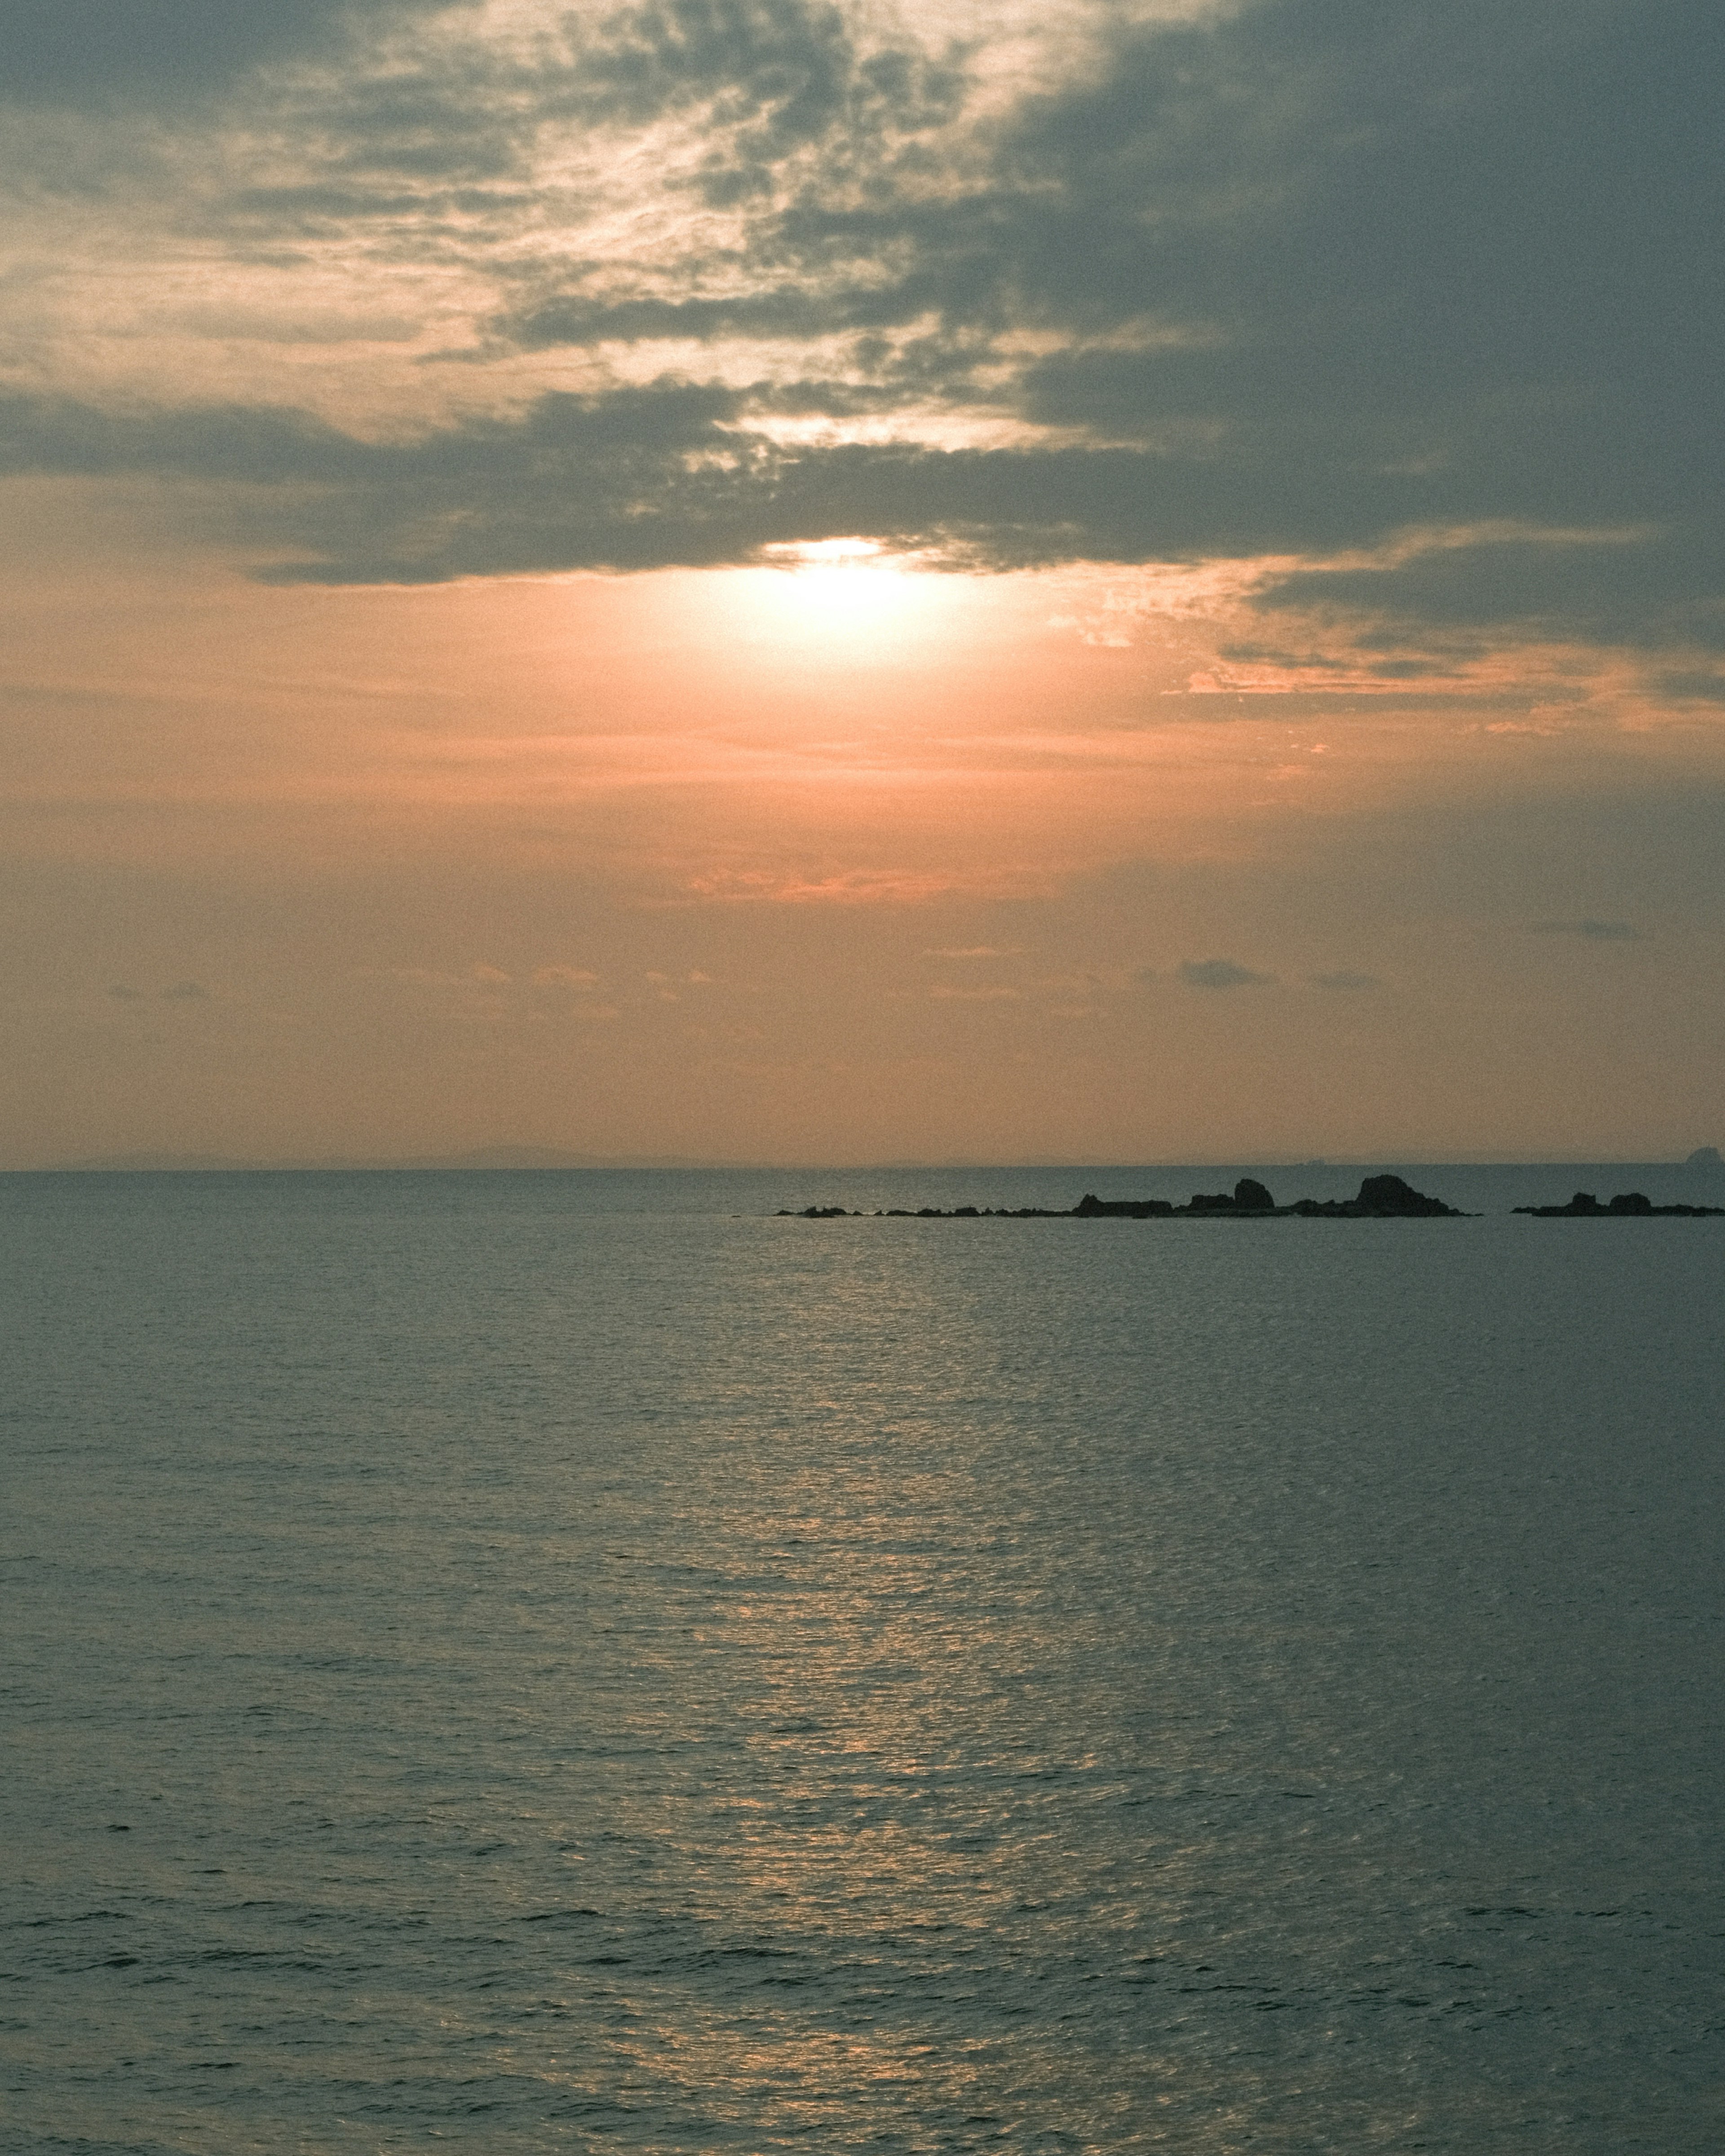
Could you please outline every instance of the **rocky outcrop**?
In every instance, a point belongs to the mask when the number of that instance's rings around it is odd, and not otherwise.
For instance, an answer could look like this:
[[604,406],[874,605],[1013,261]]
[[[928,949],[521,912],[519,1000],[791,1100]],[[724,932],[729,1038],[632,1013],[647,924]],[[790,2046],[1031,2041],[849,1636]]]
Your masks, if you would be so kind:
[[[892,1205],[876,1217],[893,1220],[1461,1220],[1465,1214],[1403,1182],[1400,1175],[1368,1175],[1353,1199],[1300,1199],[1292,1205],[1280,1205],[1255,1175],[1242,1175],[1232,1190],[1198,1190],[1181,1206],[1168,1199],[1101,1199],[1088,1189],[1069,1212],[1053,1212],[1041,1205],[957,1205],[943,1211],[940,1205]],[[799,1214],[781,1209],[780,1220],[846,1220],[853,1216],[841,1205],[804,1205]],[[1656,1205],[1651,1212],[1708,1212],[1702,1205]],[[1647,1208],[1645,1199],[1613,1199],[1609,1208]],[[1548,1212],[1564,1212],[1568,1208],[1543,1208]]]
[[1354,1200],[1320,1202],[1303,1199],[1288,1209],[1302,1217],[1343,1218],[1455,1218],[1466,1217],[1436,1198],[1416,1191],[1400,1177],[1387,1173],[1364,1178]]
[[[1467,1217],[1435,1197],[1420,1192],[1396,1174],[1387,1172],[1365,1177],[1353,1199],[1322,1201],[1307,1199],[1279,1206],[1266,1185],[1252,1177],[1240,1178],[1231,1193],[1194,1194],[1183,1206],[1162,1199],[1106,1199],[1087,1192],[1070,1210],[1037,1208],[893,1208],[875,1217],[933,1219],[1160,1219],[1301,1218],[1336,1219],[1450,1219]],[[1657,1206],[1640,1191],[1619,1194],[1603,1204],[1592,1193],[1577,1192],[1565,1205],[1515,1207],[1516,1213],[1546,1219],[1588,1219],[1725,1216],[1725,1207],[1674,1204]],[[779,1216],[821,1219],[855,1217],[840,1206],[809,1206],[796,1215],[785,1209]]]
[[1238,1180],[1231,1193],[1194,1194],[1184,1208],[1167,1207],[1169,1212],[1179,1210],[1192,1214],[1273,1214],[1280,1210],[1269,1188],[1254,1178],[1245,1177]]
[[[1309,1199],[1280,1207],[1266,1185],[1250,1176],[1239,1178],[1231,1193],[1194,1194],[1183,1207],[1159,1199],[1106,1199],[1088,1192],[1068,1214],[1031,1208],[999,1209],[961,1207],[946,1212],[937,1209],[890,1209],[885,1218],[956,1218],[1201,1219],[1308,1217],[1339,1219],[1464,1218],[1440,1200],[1418,1192],[1397,1175],[1385,1173],[1364,1178],[1355,1199],[1321,1202]],[[832,1217],[831,1212],[810,1209],[806,1217]]]
[[1524,1206],[1513,1209],[1517,1213],[1541,1218],[1599,1219],[1635,1217],[1712,1217],[1725,1215],[1725,1208],[1688,1205],[1682,1203],[1656,1207],[1646,1195],[1639,1192],[1620,1193],[1603,1205],[1592,1193],[1577,1192],[1567,1204],[1559,1206]]
[[1280,1207],[1266,1185],[1253,1178],[1240,1178],[1231,1194],[1195,1194],[1184,1208],[1166,1208],[1171,1213],[1191,1216],[1228,1216],[1363,1219],[1464,1217],[1440,1200],[1417,1191],[1399,1177],[1388,1173],[1365,1178],[1353,1199],[1322,1201],[1303,1199]]

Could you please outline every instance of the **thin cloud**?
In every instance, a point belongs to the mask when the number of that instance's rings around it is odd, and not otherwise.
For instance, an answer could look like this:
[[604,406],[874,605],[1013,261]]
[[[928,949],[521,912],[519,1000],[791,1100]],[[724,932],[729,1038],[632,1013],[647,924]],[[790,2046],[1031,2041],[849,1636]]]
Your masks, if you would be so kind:
[[1202,961],[1182,961],[1178,969],[1179,979],[1189,987],[1219,990],[1274,983],[1275,976],[1255,971],[1228,958],[1214,957]]
[[196,981],[183,980],[163,988],[161,992],[161,999],[174,1001],[198,1001],[208,999],[209,992]]
[[1656,685],[1661,694],[1673,700],[1725,705],[1725,674],[1709,667],[1688,670],[1668,670],[1657,677]]
[[935,947],[925,950],[921,954],[923,957],[953,961],[989,960],[1009,958],[1024,955],[1024,947],[974,946],[966,947]]

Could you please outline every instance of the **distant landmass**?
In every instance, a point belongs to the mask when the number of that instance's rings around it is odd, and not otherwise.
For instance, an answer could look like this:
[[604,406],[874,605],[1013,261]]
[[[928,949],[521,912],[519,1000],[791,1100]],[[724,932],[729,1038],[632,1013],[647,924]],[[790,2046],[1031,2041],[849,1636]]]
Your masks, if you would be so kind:
[[603,1155],[530,1146],[494,1146],[454,1154],[403,1157],[336,1156],[289,1159],[197,1153],[127,1152],[79,1159],[61,1164],[66,1172],[393,1172],[600,1169],[700,1168],[720,1164],[691,1156]]

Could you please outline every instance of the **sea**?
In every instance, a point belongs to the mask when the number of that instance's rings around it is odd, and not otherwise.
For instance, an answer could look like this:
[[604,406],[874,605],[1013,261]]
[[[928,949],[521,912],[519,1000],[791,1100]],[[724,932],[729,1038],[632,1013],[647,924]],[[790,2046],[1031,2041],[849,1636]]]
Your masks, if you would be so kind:
[[679,1172],[47,1173],[0,1176],[0,2145],[9,2156],[351,2156],[450,2145],[482,2152],[1258,2156],[1714,2156],[1725,2143],[1725,1219],[1532,1219],[1511,1209],[1585,1189],[1725,1204],[1725,1177],[1661,1166],[1450,1167],[1384,1163],[1471,1217],[1431,1220],[890,1219],[886,1209],[1188,1195],[1256,1173],[1281,1199],[1351,1195],[1363,1167]]

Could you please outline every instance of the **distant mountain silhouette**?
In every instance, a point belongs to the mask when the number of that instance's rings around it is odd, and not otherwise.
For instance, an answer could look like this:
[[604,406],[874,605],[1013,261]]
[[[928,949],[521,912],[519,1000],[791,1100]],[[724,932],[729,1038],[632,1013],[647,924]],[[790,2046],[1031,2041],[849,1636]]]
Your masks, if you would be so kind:
[[83,1158],[63,1163],[65,1172],[438,1172],[594,1169],[696,1168],[731,1164],[681,1156],[608,1156],[541,1147],[506,1145],[485,1147],[454,1154],[399,1157],[333,1156],[294,1158],[136,1152]]

